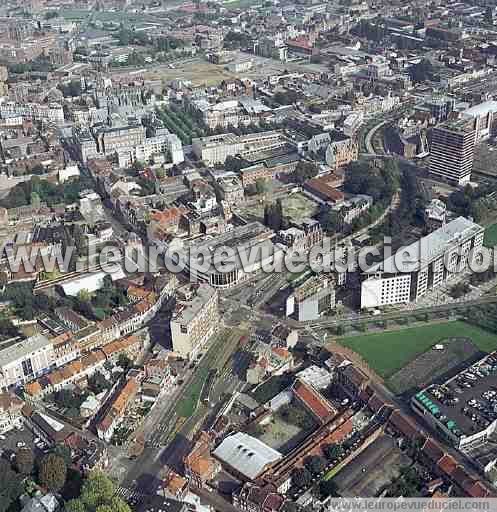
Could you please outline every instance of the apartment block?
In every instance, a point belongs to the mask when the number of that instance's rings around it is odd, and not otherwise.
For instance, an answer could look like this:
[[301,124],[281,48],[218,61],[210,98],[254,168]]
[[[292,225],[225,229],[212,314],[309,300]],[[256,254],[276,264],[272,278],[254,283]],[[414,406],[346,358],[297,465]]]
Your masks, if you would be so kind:
[[294,315],[298,321],[303,321],[316,320],[323,314],[328,312],[335,307],[335,283],[333,279],[326,278],[321,275],[317,275],[312,277],[299,286],[294,291],[287,299],[287,316]]
[[472,123],[468,118],[463,118],[455,121],[447,122],[433,129],[432,134],[431,152],[429,168],[431,174],[458,185],[464,184],[470,181],[474,158],[474,152],[476,137],[476,133]]
[[353,161],[357,160],[359,152],[357,143],[354,139],[346,137],[340,140],[333,140],[328,146],[326,150],[326,163],[330,166],[333,171],[335,171]]
[[23,421],[21,412],[24,405],[24,402],[16,396],[8,393],[0,393],[0,435],[11,430],[15,427],[21,426]]
[[178,301],[170,323],[173,350],[183,358],[194,359],[205,347],[210,337],[215,333],[220,321],[218,305],[218,291],[207,284],[187,285],[177,290]]
[[17,116],[38,121],[44,121],[56,124],[64,124],[64,116],[63,107],[57,103],[44,104],[32,103],[5,102],[0,107],[0,116],[3,120],[13,116]]
[[12,386],[17,386],[29,381],[48,372],[50,368],[56,366],[56,362],[53,344],[45,335],[38,334],[14,344],[1,349],[0,352],[0,389],[7,389]]
[[369,308],[402,303],[415,302],[429,290],[435,289],[455,276],[476,259],[478,250],[483,244],[484,228],[463,217],[459,217],[428,235],[408,246],[402,248],[395,254],[383,261],[371,267],[365,274],[365,278],[361,286],[361,308]]
[[146,131],[144,127],[140,125],[129,125],[131,126],[115,127],[107,127],[102,129],[96,133],[97,148],[98,152],[106,155],[110,155],[119,151],[128,150],[133,147],[144,144]]
[[145,162],[149,162],[154,155],[169,153],[172,164],[181,164],[184,160],[184,155],[181,141],[176,134],[169,133],[167,134],[162,134],[147,138],[145,138],[141,144],[129,146],[125,149],[118,152],[118,162],[120,167],[124,168],[129,167],[136,161]]
[[232,133],[218,135],[193,139],[192,144],[193,151],[197,158],[211,166],[217,164],[224,164],[228,156],[234,156],[239,154],[243,157],[248,157],[259,152],[274,150],[281,148],[288,144],[289,140],[281,133],[277,131],[269,131],[260,133],[238,136]]

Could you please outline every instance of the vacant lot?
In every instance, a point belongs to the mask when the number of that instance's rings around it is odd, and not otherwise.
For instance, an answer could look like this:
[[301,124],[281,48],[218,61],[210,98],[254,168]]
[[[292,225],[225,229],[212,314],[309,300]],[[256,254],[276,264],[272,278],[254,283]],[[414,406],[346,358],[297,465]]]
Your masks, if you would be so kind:
[[258,425],[258,431],[254,433],[256,437],[269,446],[283,453],[287,452],[296,445],[292,443],[292,439],[298,437],[302,432],[300,428],[286,422],[281,418],[275,415],[267,425]]
[[296,221],[302,220],[304,218],[311,217],[317,213],[319,209],[319,207],[317,203],[301,193],[295,193],[283,200],[283,204],[284,214]]
[[472,341],[477,348],[484,352],[489,352],[497,348],[497,335],[461,321],[440,323],[375,334],[355,336],[339,339],[338,342],[357,353],[383,378],[388,379],[398,371],[434,345],[448,338],[464,337]]
[[259,424],[255,428],[253,435],[268,445],[284,454],[288,453],[305,439],[313,431],[317,428],[317,424],[309,413],[301,406],[295,403],[292,403],[281,408],[271,416],[269,423],[263,425]]
[[147,70],[144,74],[145,78],[150,79],[158,79],[167,82],[177,79],[186,80],[190,80],[194,87],[204,85],[209,86],[218,84],[225,80],[229,80],[235,77],[222,66],[213,64],[206,62],[202,62],[197,59],[192,60],[183,64],[172,64],[176,67],[173,69],[163,65],[158,66],[154,69]]
[[[282,200],[284,216],[296,222],[301,221],[305,218],[312,217],[318,212],[319,208],[318,204],[301,193],[296,193],[283,198]],[[254,218],[263,219],[264,213],[264,204],[256,204],[249,207],[240,208],[240,213],[247,218]],[[268,200],[270,195],[268,194]]]
[[393,391],[399,394],[424,386],[454,369],[466,362],[470,365],[481,353],[480,349],[467,338],[450,338],[445,340],[441,340],[444,346],[444,350],[440,351],[435,351],[431,348],[416,358],[396,373],[386,382],[389,388]]
[[399,476],[401,468],[411,462],[409,458],[404,454],[400,450],[393,439],[389,436],[383,435],[371,444],[360,454],[354,459],[354,463],[346,465],[333,479],[339,490],[339,495],[344,497],[361,496],[376,496],[379,491],[392,480]]
[[493,247],[497,245],[497,223],[496,223],[489,226],[485,229],[484,240],[484,245],[487,247]]

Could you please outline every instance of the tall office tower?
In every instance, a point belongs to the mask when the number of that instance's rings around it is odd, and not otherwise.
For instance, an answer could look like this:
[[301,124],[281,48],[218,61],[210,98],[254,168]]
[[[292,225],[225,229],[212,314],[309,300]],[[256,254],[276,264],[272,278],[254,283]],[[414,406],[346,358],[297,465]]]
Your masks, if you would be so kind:
[[433,129],[432,134],[431,153],[429,168],[431,173],[459,185],[469,182],[473,165],[475,141],[475,132],[468,119],[464,118],[444,123]]

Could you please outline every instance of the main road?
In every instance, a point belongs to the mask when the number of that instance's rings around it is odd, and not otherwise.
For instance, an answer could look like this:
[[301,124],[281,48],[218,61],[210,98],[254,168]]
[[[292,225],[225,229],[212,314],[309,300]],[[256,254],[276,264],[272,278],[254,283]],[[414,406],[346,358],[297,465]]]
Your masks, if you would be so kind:
[[404,309],[393,312],[385,313],[374,316],[368,314],[358,315],[351,317],[344,317],[336,318],[324,317],[318,320],[310,321],[301,323],[302,327],[319,328],[325,328],[340,325],[350,325],[355,323],[359,323],[367,321],[373,321],[394,320],[400,318],[404,318],[408,316],[428,313],[452,311],[473,306],[497,303],[497,295],[493,296],[485,296],[478,299],[467,301],[456,302],[440,305],[425,306],[406,310]]

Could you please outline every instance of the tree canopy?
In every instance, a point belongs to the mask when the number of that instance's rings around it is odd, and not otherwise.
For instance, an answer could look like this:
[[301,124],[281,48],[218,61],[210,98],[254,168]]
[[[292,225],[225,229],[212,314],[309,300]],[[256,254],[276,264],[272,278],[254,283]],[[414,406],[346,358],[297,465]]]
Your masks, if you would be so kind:
[[414,64],[409,68],[409,72],[412,82],[421,82],[432,79],[434,71],[432,63],[427,59],[422,59],[419,63]]
[[305,468],[297,468],[293,471],[292,476],[292,483],[299,488],[303,488],[308,486],[312,480],[312,474],[308,469],[304,467]]
[[296,183],[301,184],[310,179],[314,178],[318,173],[318,169],[314,163],[305,160],[301,160],[297,166],[292,174],[292,178]]
[[[107,476],[100,472],[92,472],[85,481],[82,487],[80,499],[76,500],[76,504],[72,503],[70,511],[66,509],[66,512],[131,512],[130,507],[120,498],[115,495],[115,485]],[[80,508],[83,503],[84,509]]]
[[19,183],[10,190],[7,196],[0,201],[0,206],[7,208],[14,208],[31,204],[32,193],[36,193],[40,200],[50,206],[62,203],[75,203],[79,198],[79,194],[86,186],[85,180],[77,179],[71,180],[65,183],[56,185],[37,176],[33,176],[30,181]]

